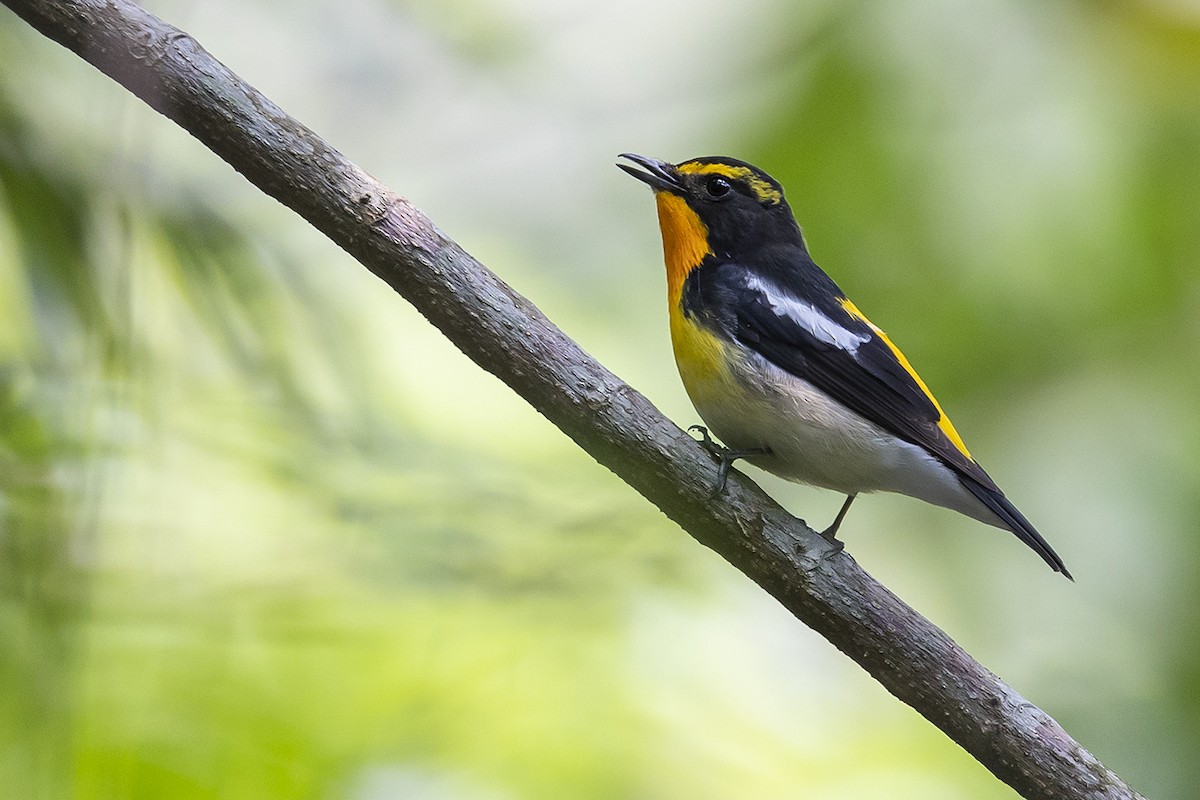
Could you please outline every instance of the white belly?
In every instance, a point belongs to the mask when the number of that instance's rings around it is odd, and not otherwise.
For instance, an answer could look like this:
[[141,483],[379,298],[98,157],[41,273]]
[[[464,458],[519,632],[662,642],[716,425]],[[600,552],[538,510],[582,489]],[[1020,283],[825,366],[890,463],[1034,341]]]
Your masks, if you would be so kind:
[[786,479],[851,494],[878,491],[898,492],[953,509],[995,526],[1000,521],[962,486],[954,472],[922,448],[894,436],[818,390],[813,385],[782,370],[754,353],[747,353],[743,362],[731,361],[725,370],[690,371],[680,363],[680,374],[695,407],[709,429],[732,450],[768,448],[772,455],[747,458],[750,463]]

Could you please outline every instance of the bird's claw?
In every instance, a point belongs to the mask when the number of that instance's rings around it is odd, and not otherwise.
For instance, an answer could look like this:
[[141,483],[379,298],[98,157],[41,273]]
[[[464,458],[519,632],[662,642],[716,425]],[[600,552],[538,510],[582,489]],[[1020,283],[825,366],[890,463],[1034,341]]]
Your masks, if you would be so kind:
[[690,433],[694,431],[699,432],[700,436],[699,443],[708,451],[715,456],[719,455],[718,451],[725,449],[714,440],[705,426],[699,425],[692,425],[687,428],[687,432]]
[[831,529],[832,527],[818,533],[819,535],[829,543],[833,548],[831,555],[840,552],[845,549],[845,543],[836,537],[836,531]]
[[850,494],[844,502],[836,517],[830,526],[818,534],[834,547],[834,553],[841,552],[845,547],[844,542],[836,538],[836,534],[850,507],[858,494]]
[[716,499],[724,490],[732,464],[736,460],[752,456],[766,455],[770,453],[770,449],[758,448],[739,450],[732,450],[717,443],[711,436],[707,428],[700,425],[692,425],[687,428],[687,432],[698,431],[701,437],[698,441],[718,462],[718,470],[715,484],[709,495],[710,499]]

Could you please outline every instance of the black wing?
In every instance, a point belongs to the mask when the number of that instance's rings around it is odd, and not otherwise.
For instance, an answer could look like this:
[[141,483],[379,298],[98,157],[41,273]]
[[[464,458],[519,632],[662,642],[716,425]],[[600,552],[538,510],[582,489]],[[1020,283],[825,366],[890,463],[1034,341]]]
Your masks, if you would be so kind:
[[685,288],[685,313],[690,305],[699,313],[710,313],[735,339],[782,369],[809,382],[883,429],[932,453],[957,474],[963,485],[1056,571],[1070,577],[1061,559],[971,456],[931,393],[900,351],[883,332],[867,320],[828,277],[802,252],[790,251],[787,264],[753,271],[734,263],[711,264],[693,273],[694,284]]
[[[976,464],[933,397],[902,354],[883,333],[858,312],[823,273],[808,276],[815,286],[797,286],[803,293],[790,290],[772,278],[736,264],[722,264],[710,270],[702,290],[716,306],[709,305],[733,337],[780,368],[807,381],[888,432],[928,450],[958,473],[993,491],[997,488],[989,476]],[[820,299],[811,302],[804,295]]]

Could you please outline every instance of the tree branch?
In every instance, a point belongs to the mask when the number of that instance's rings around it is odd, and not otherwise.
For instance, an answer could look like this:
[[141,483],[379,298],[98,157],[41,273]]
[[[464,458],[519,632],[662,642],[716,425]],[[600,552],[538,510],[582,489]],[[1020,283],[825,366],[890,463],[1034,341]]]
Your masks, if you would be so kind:
[[999,778],[1028,798],[1138,798],[1137,794],[1068,735],[1051,717],[1025,700],[964,652],[946,635],[869,576],[845,553],[834,553],[828,543],[773,502],[750,480],[734,472],[719,503],[707,500],[716,469],[708,454],[641,395],[601,366],[524,299],[442,233],[415,207],[379,183],[209,55],[193,38],[126,0],[1,0],[35,28],[81,56],[188,131],[267,194],[294,210],[408,300],[477,364],[496,375],[596,459],[627,482],[705,546],[712,548],[968,751]]

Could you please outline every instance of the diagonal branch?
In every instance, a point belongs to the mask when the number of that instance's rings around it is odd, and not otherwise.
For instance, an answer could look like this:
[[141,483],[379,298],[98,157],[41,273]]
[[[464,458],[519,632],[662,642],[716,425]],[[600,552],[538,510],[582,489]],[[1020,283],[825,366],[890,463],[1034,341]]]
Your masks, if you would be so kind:
[[1017,694],[842,553],[774,503],[750,480],[734,472],[720,503],[707,501],[716,468],[708,454],[641,395],[601,366],[524,299],[442,233],[420,211],[367,174],[209,55],[193,38],[126,0],[1,0],[35,28],[81,56],[188,131],[267,194],[294,210],[408,300],[478,365],[496,375],[595,458],[619,476],[703,544],[716,551],[871,674],[899,699],[910,705],[1026,798],[1137,799],[1137,794],[1068,735],[1055,720]]

